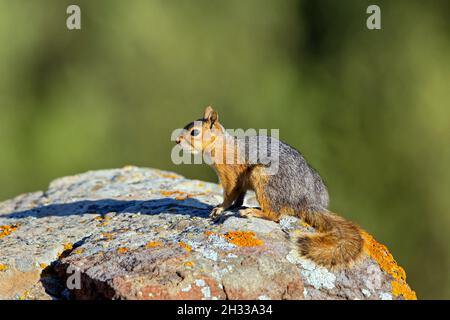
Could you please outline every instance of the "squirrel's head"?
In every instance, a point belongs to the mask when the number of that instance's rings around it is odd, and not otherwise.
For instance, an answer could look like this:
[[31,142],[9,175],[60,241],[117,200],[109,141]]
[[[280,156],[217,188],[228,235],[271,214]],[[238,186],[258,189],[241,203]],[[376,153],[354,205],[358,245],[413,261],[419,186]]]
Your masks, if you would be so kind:
[[207,150],[213,149],[218,140],[223,137],[225,130],[221,124],[219,123],[218,114],[211,106],[205,107],[203,118],[194,121],[185,126],[180,135],[176,139],[176,143],[181,145],[183,149],[194,154],[201,153]]

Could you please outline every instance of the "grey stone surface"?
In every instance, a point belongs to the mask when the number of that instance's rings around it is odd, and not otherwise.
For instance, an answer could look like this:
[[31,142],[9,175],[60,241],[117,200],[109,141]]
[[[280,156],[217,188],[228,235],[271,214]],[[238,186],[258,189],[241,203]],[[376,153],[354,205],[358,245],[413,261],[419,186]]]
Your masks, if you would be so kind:
[[[289,240],[289,234],[315,231],[294,217],[284,218],[279,224],[255,218],[248,219],[239,217],[237,212],[229,212],[221,222],[215,223],[208,218],[209,211],[222,200],[219,185],[190,179],[169,172],[128,166],[121,169],[95,171],[54,180],[47,191],[24,194],[0,204],[0,226],[9,226],[17,229],[0,238],[0,298],[5,299],[282,299],[378,299],[392,297],[391,278],[369,255],[352,269],[344,271],[330,271],[296,255]],[[80,289],[68,290],[67,285],[76,273],[80,275]],[[256,205],[254,194],[248,194],[245,205]]]

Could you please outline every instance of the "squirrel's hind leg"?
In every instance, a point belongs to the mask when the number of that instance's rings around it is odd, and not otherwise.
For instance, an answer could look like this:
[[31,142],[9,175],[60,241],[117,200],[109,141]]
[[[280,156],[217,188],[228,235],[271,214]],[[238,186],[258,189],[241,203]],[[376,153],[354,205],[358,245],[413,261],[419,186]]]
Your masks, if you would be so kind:
[[243,209],[239,210],[240,215],[244,217],[255,217],[264,219],[277,222],[279,221],[279,215],[273,212],[269,211],[264,211],[260,209],[256,208],[245,208],[247,209]]

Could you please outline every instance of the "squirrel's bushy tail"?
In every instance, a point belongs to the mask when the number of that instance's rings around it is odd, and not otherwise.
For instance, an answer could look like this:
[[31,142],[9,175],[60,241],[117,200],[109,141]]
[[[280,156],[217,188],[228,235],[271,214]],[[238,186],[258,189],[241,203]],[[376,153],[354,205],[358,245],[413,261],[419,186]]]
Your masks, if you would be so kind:
[[339,216],[325,210],[306,210],[299,213],[298,216],[317,230],[317,233],[297,236],[295,240],[298,253],[327,268],[339,268],[351,266],[361,255],[363,251],[364,240],[361,234],[361,229],[355,224]]

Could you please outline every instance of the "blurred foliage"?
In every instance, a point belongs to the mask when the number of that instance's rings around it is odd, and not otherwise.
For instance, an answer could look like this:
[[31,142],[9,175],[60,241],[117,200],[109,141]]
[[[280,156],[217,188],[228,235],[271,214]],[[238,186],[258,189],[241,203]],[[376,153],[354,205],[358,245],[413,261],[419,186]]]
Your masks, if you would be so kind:
[[[330,189],[331,209],[359,223],[389,247],[399,262],[407,271],[409,282],[421,298],[450,298],[450,169],[450,89],[450,1],[377,0],[382,12],[382,31],[369,31],[366,27],[366,8],[373,1],[357,0],[265,1],[261,0],[131,1],[108,0],[84,1],[38,0],[0,0],[0,198],[5,199],[24,192],[42,189],[54,178],[98,168],[119,167],[129,164],[173,170],[192,178],[216,181],[214,172],[205,165],[173,165],[170,159],[172,130],[198,118],[207,103],[216,106],[224,126],[231,128],[279,128],[281,139],[299,148],[324,177]],[[67,5],[76,3],[82,8],[82,31],[68,31],[65,26]]]

